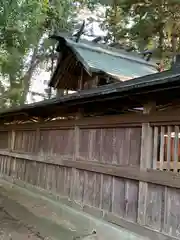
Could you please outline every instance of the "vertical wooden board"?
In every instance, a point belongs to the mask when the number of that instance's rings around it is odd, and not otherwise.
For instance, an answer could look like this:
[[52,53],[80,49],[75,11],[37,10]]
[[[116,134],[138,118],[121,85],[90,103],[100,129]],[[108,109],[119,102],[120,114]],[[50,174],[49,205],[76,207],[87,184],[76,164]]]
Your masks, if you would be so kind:
[[52,178],[52,192],[56,193],[56,165],[52,165],[52,176],[51,174]]
[[101,174],[97,173],[95,175],[95,184],[94,199],[95,197],[94,201],[95,201],[94,203],[95,207],[99,208],[100,206],[101,208],[101,204],[102,200],[101,202],[102,196],[102,179]]
[[70,199],[73,200],[74,200],[75,192],[76,178],[76,169],[74,168],[72,168],[71,176],[70,191]]
[[112,212],[117,215],[121,217],[124,217],[125,211],[125,183],[124,179],[115,177],[113,177],[113,181],[112,196]]
[[51,165],[50,164],[46,164],[47,171],[46,176],[47,180],[47,184],[46,189],[50,191],[52,187],[52,176]]
[[154,127],[153,142],[153,161],[152,165],[153,169],[157,169],[157,162],[159,159],[158,160],[159,154],[159,147],[158,149],[159,143],[158,139],[159,133],[159,129],[158,127]]
[[102,192],[102,194],[101,205],[103,210],[110,211],[111,211],[112,207],[112,176],[104,175],[103,176]]
[[43,164],[41,163],[39,163],[39,172],[38,178],[39,180],[38,185],[40,188],[44,188],[42,186],[42,170],[43,172],[42,168]]
[[179,154],[179,126],[175,126],[175,130],[174,145],[174,152],[173,157],[174,157],[173,161],[175,162],[173,162],[174,168],[173,167],[174,172],[177,172],[178,168]]
[[73,155],[74,153],[74,130],[68,130],[68,135],[67,133],[68,136],[66,150],[66,154],[69,155]]
[[64,196],[64,168],[63,167],[59,167],[58,182],[58,191],[60,194],[60,195]]
[[28,161],[25,161],[25,182],[28,182]]
[[29,174],[29,181],[27,181],[31,184],[32,184],[33,178],[32,176],[33,174],[32,162],[30,161],[28,162],[29,168],[28,170],[29,172],[28,176]]
[[35,139],[34,138],[35,130],[33,130],[32,132],[31,130],[30,137],[30,148],[29,150],[32,154],[34,151]]
[[88,152],[89,152],[88,158],[90,161],[94,161],[93,157],[94,145],[95,139],[96,129],[90,129],[89,136],[89,148]]
[[27,149],[28,146],[26,141],[27,137],[27,135],[25,131],[22,133],[22,148],[23,152],[28,152]]
[[21,159],[21,174],[20,178],[23,182],[24,178],[24,161],[26,160]]
[[49,140],[49,130],[40,130],[40,151],[42,154],[43,155],[47,154],[48,150]]
[[146,224],[147,226],[159,231],[161,230],[162,222],[162,209],[163,197],[164,187],[157,185],[152,184],[148,184],[148,191],[146,215]]
[[4,156],[1,155],[1,169],[3,175],[4,173]]
[[36,164],[37,173],[37,177],[36,186],[39,187],[40,179],[40,164],[38,161]]
[[33,177],[33,185],[37,186],[37,181],[38,177],[37,173],[38,174],[37,162],[35,160],[33,163],[33,174],[34,172]]
[[3,175],[4,173],[4,156],[1,155],[1,171]]
[[[19,159],[15,158],[15,179],[18,179],[18,166],[19,168],[18,164],[18,160]],[[4,163],[5,163],[5,162],[4,161]]]
[[114,129],[112,128],[107,129],[109,128],[105,129],[103,129],[102,132],[102,150],[101,159],[103,163],[107,163],[111,164],[113,161],[113,143],[114,133]]
[[3,157],[3,172],[5,175],[6,165],[5,167],[6,161],[6,159],[4,155]]
[[85,177],[84,190],[84,194],[83,203],[91,206],[95,206],[95,191],[96,177],[95,173],[91,172],[85,171]]
[[0,155],[0,172],[2,175],[2,155]]
[[65,168],[64,179],[64,190],[65,196],[69,197],[70,195],[70,190],[71,182],[71,178],[72,168],[65,167],[67,168]]
[[28,183],[31,184],[32,184],[32,173],[33,175],[32,170],[32,165],[31,161],[28,161]]
[[[142,126],[141,145],[141,150],[140,165],[140,169],[143,170],[143,171],[152,166],[152,139],[153,141],[152,134],[152,129],[149,123],[143,123]],[[146,212],[147,206],[146,208],[147,202],[148,186],[146,182],[141,182],[140,180],[139,184],[138,199],[138,213],[137,222],[141,225],[145,225],[146,217]]]
[[84,195],[84,171],[80,170],[77,170],[76,168],[75,175],[76,173],[75,179],[76,179],[74,187],[74,200],[82,204]]
[[138,196],[139,182],[137,181],[130,180],[126,180],[125,183],[125,219],[126,219],[133,222],[137,222],[138,208]]
[[66,149],[68,138],[68,131],[66,130],[60,130],[61,138],[61,144],[60,153],[61,155],[65,155],[66,153]]
[[139,191],[138,206],[138,223],[141,225],[145,225],[146,210],[147,198],[147,183],[141,182],[139,182]]
[[39,129],[37,129],[33,131],[32,134],[32,147],[31,152],[34,154],[36,151],[36,146],[38,138],[38,137],[37,135],[37,139],[36,141],[36,137],[38,130]]
[[25,177],[25,181],[28,182],[29,176],[29,161],[26,161],[26,166]]
[[8,172],[8,176],[11,176],[11,157],[8,157],[8,170],[9,168]]
[[13,157],[9,157],[9,171],[8,175],[11,176],[12,172],[11,166],[12,158]]
[[6,157],[5,155],[3,159],[4,163],[4,171],[3,171],[5,175],[6,173]]
[[55,169],[56,173],[56,193],[59,194],[59,179],[60,167],[58,166],[57,165]]
[[129,164],[135,166],[139,166],[140,164],[140,160],[141,144],[141,128],[131,128],[130,133],[130,149]]
[[49,136],[48,147],[48,151],[52,154],[57,154],[57,152],[56,145],[59,144],[60,144],[60,143],[58,140],[56,144],[56,138],[56,137],[58,134],[59,130],[49,130]]
[[4,156],[4,172],[6,176],[7,173],[7,156]]
[[165,131],[165,127],[163,126],[161,126],[161,130],[160,137],[161,135],[160,142],[160,170],[163,170],[164,159],[164,155],[165,151],[164,149],[165,145],[164,147],[165,143],[164,145],[165,138],[164,140]]
[[165,191],[165,204],[164,221],[163,232],[164,232],[169,235],[175,237],[180,238],[180,189],[167,188],[166,186]]
[[3,159],[1,154],[0,156],[0,164],[1,174],[3,174]]
[[88,159],[89,155],[89,138],[90,130],[88,129],[80,129],[79,132],[79,157],[82,159]]
[[10,157],[7,157],[7,172],[6,173],[8,177],[10,173]]
[[47,164],[44,163],[42,167],[42,188],[47,189]]
[[15,179],[19,178],[18,177],[18,162],[16,157],[15,159]]
[[20,159],[17,159],[18,163],[18,179],[21,180],[22,172],[22,161],[24,160]]
[[115,133],[115,139],[114,154],[114,162],[120,165],[124,164],[123,163],[123,145],[125,133],[124,128],[116,128]]
[[171,126],[168,126],[168,134],[167,132],[168,136],[167,139],[168,137],[167,142],[167,157],[166,155],[167,161],[167,169],[170,170],[171,168],[170,162],[171,160],[171,143],[172,145],[171,138]]
[[20,179],[23,180],[24,172],[24,161],[26,160],[21,159],[21,172]]
[[92,152],[92,160],[95,161],[100,162],[101,160],[102,144],[102,129],[96,129],[94,135],[95,135],[94,138],[94,143],[92,149],[93,149]]
[[20,159],[16,158],[16,178],[19,179],[20,173],[20,165],[19,167],[20,163],[19,165],[19,160]]
[[122,151],[122,164],[125,165],[129,165],[130,155],[130,147],[131,141],[130,143],[131,132],[131,128],[126,128],[124,129],[125,131],[123,144]]

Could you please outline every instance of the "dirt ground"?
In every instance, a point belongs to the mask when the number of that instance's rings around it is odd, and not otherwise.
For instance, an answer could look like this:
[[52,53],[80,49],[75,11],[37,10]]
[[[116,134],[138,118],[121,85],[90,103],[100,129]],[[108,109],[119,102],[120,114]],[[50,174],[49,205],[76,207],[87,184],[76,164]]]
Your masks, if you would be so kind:
[[27,240],[25,239],[34,240],[40,240],[44,239],[48,240],[51,238],[41,236],[41,235],[37,230],[30,226],[29,226],[22,221],[23,220],[16,219],[12,216],[10,212],[4,207],[4,203],[6,200],[0,193],[0,240]]

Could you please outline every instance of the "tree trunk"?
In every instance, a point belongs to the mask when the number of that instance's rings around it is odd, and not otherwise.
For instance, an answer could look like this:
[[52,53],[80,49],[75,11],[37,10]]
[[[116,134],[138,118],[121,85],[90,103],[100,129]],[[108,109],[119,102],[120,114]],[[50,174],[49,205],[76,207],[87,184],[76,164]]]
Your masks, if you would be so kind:
[[25,104],[28,92],[29,92],[30,85],[31,83],[31,79],[34,72],[39,62],[37,59],[38,47],[38,46],[34,48],[30,63],[30,65],[22,80],[23,91],[22,95],[20,99],[20,105],[21,105]]
[[175,61],[176,54],[177,50],[177,37],[176,28],[176,24],[174,23],[172,27],[171,41],[172,49],[172,63],[176,62]]

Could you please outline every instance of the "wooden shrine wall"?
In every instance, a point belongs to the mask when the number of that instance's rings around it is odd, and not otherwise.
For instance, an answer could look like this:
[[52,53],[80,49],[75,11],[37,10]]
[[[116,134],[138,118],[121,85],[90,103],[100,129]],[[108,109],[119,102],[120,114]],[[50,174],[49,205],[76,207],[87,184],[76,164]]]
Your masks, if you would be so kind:
[[119,116],[113,117],[100,117],[92,120],[90,119],[70,121],[56,121],[43,124],[25,124],[0,128],[0,167],[1,175],[22,181],[46,190],[66,199],[77,205],[81,209],[89,213],[103,217],[107,220],[125,227],[130,228],[142,226],[153,231],[168,235],[172,237],[180,238],[180,179],[179,128],[180,122],[170,121],[168,117],[162,116],[158,118],[151,117],[144,119],[141,117],[131,118],[127,118]]

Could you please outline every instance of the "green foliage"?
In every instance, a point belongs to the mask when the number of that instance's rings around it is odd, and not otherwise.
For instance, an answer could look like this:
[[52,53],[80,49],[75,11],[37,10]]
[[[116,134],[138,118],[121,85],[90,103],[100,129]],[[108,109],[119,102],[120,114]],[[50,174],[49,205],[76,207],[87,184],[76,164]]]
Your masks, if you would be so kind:
[[[177,0],[164,0],[160,1],[154,0],[114,0],[114,5],[110,6],[111,11],[114,9],[120,8],[121,16],[119,23],[121,23],[118,28],[111,32],[115,34],[117,40],[121,40],[122,36],[129,40],[132,45],[136,45],[139,50],[142,50],[146,48],[150,48],[154,49],[155,56],[161,59],[168,57],[168,58],[172,58],[180,48],[180,41],[179,43],[180,35],[180,2]],[[117,16],[108,14],[108,18],[106,18],[111,29],[112,28],[116,17],[117,20]],[[132,23],[128,27],[128,21]]]
[[1,42],[0,51],[0,82],[7,87],[0,88],[0,98],[5,99],[3,102],[4,106],[11,104],[12,105],[22,104],[25,103],[27,94],[31,83],[31,79],[38,65],[48,58],[48,53],[50,53],[52,46],[47,38],[50,31],[59,30],[64,29],[62,30],[69,29],[68,18],[72,9],[71,1],[64,0],[51,2],[47,0],[19,0],[15,1],[9,0],[4,0],[0,2],[0,38]]

